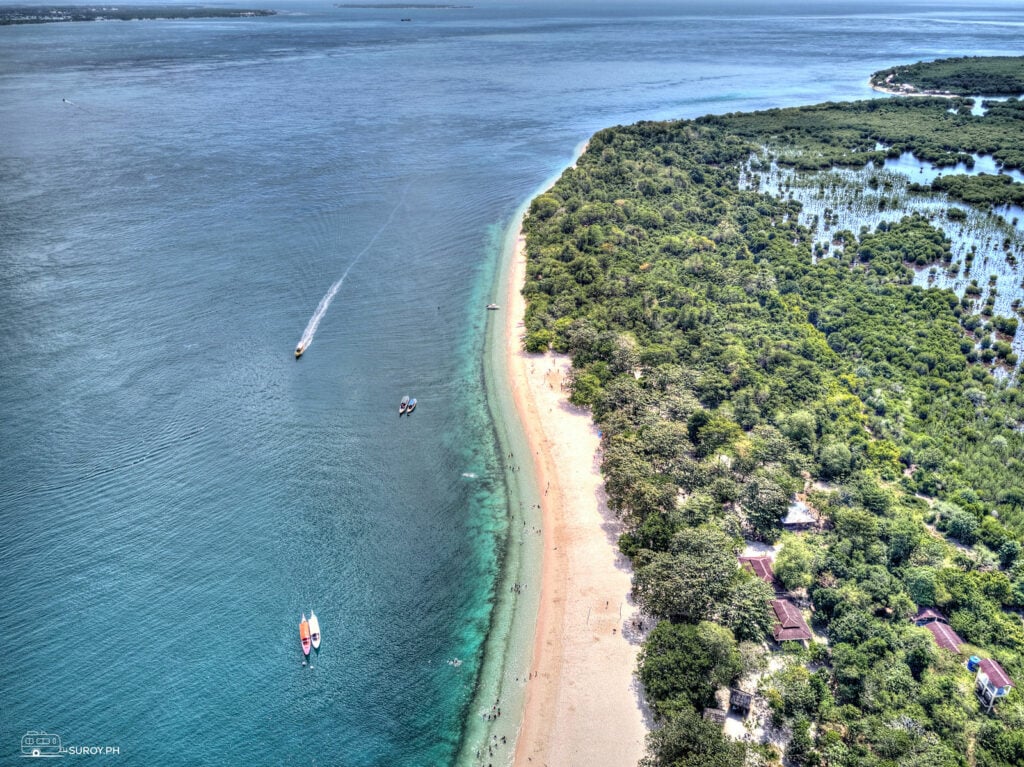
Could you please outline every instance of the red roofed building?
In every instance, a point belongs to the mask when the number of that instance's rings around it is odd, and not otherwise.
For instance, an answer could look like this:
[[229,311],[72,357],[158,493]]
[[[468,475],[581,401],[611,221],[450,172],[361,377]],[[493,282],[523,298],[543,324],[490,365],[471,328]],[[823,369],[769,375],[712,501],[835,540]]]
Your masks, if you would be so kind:
[[1012,680],[997,661],[989,659],[983,659],[980,663],[976,679],[976,692],[981,703],[990,711],[997,700],[1008,695],[1013,685]]
[[740,556],[739,561],[741,566],[769,585],[774,587],[774,576],[771,559],[767,556],[751,557]]
[[790,641],[800,641],[805,643],[812,638],[812,634],[804,619],[800,610],[791,601],[778,599],[771,601],[771,605],[776,615],[777,622],[773,629],[773,636],[777,642]]
[[955,654],[959,654],[962,641],[953,629],[943,621],[939,620],[935,620],[924,625],[924,627],[931,632],[938,646]]
[[923,626],[934,621],[939,621],[946,622],[946,617],[933,608],[926,607],[921,609],[918,613],[912,620],[918,626]]
[[922,608],[912,620],[915,625],[924,627],[931,632],[938,646],[959,655],[962,640],[949,625],[944,615],[933,608]]

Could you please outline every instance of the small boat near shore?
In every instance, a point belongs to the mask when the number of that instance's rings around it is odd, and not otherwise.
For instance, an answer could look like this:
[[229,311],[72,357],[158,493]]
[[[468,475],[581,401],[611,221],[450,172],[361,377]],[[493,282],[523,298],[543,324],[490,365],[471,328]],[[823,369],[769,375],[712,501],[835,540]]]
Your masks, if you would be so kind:
[[408,396],[404,396],[400,403],[399,408],[399,415],[406,413],[408,408],[410,397]]
[[309,655],[311,646],[310,631],[310,627],[308,622],[304,613],[302,615],[302,619],[299,626],[300,640],[305,657]]
[[500,305],[492,303],[486,306],[487,311],[488,310],[492,310],[492,311],[500,309]]
[[294,353],[296,359],[300,358],[306,349],[306,345],[301,341],[297,346]]
[[411,414],[415,408],[417,403],[416,398],[411,398],[409,402],[406,409],[406,414]]
[[314,650],[318,650],[321,643],[321,636],[319,623],[317,617],[311,609],[310,617],[308,622],[310,634],[310,640]]

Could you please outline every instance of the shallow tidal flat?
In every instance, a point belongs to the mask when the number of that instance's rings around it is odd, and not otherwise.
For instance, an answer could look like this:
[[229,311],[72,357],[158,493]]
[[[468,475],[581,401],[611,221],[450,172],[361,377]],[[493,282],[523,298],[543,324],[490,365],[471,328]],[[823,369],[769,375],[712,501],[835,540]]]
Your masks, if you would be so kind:
[[[953,244],[949,261],[931,265],[913,265],[915,284],[952,290],[962,299],[972,285],[992,297],[991,314],[1018,317],[1024,290],[1024,209],[1009,205],[988,212],[941,194],[916,192],[907,188],[914,182],[926,184],[942,174],[965,173],[970,175],[1004,172],[1020,181],[1021,172],[999,170],[989,156],[975,156],[973,168],[963,165],[941,168],[907,153],[887,161],[880,167],[869,165],[860,169],[836,168],[826,171],[806,171],[783,167],[772,161],[753,157],[740,182],[746,188],[759,191],[801,203],[800,222],[812,230],[814,259],[842,254],[842,245],[834,242],[836,234],[844,230],[859,232],[863,226],[873,231],[882,221],[894,222],[907,215],[920,214],[940,228]],[[1019,356],[1024,352],[1024,334],[1017,334],[1012,340],[1013,351]]]

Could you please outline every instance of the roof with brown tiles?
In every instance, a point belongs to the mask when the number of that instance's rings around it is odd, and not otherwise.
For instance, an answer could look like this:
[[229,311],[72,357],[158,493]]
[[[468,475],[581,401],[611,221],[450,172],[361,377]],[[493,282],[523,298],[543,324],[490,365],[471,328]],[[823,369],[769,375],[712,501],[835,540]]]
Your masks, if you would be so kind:
[[953,653],[959,653],[962,640],[950,626],[944,622],[936,620],[924,625],[924,627],[932,633],[937,645]]
[[771,559],[767,556],[751,557],[744,557],[740,556],[739,561],[742,566],[756,576],[770,585],[774,583],[774,576]]
[[946,618],[943,614],[931,607],[923,607],[912,620],[915,622],[919,622],[933,620],[938,620],[946,622]]
[[996,687],[1007,687],[1013,685],[1013,681],[997,661],[989,659],[983,659],[980,663],[980,671],[986,674],[991,684]]
[[812,634],[804,619],[800,610],[791,602],[787,600],[772,600],[771,605],[777,617],[777,623],[773,629],[773,635],[776,641],[799,640],[808,640],[812,638]]

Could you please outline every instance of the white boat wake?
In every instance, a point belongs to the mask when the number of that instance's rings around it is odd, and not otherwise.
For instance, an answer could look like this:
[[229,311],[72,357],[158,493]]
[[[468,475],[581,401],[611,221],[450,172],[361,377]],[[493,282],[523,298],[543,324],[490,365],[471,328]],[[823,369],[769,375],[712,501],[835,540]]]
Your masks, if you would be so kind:
[[365,253],[369,251],[379,237],[388,227],[399,209],[403,205],[408,187],[403,192],[401,197],[384,222],[368,243],[355,257],[338,280],[332,284],[326,294],[320,301],[315,311],[305,329],[297,347],[304,352],[308,349],[312,342],[317,329],[329,306],[351,270]]

